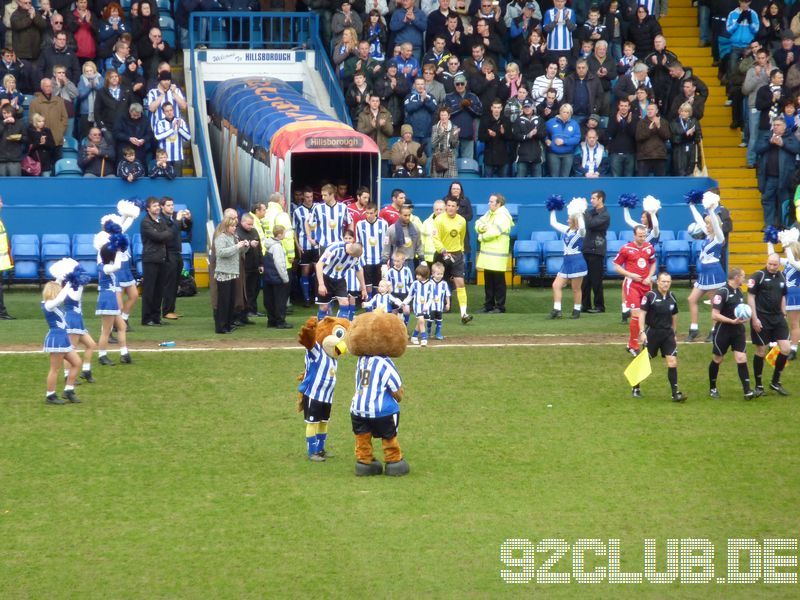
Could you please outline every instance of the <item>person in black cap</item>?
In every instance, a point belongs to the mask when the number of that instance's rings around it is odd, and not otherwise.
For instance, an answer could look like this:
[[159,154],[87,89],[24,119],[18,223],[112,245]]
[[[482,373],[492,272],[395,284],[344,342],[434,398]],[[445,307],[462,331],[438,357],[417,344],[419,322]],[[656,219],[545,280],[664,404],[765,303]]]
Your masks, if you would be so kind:
[[175,118],[183,118],[183,111],[187,111],[188,105],[184,93],[172,81],[172,77],[170,71],[166,70],[160,70],[158,78],[158,85],[149,91],[146,98],[146,105],[151,114],[151,127],[155,130],[156,124],[164,118],[162,106],[166,103],[173,104]]
[[534,102],[531,98],[527,98],[522,101],[522,113],[512,125],[512,137],[518,144],[517,150],[516,177],[541,177],[542,172],[543,152],[542,142],[546,132],[541,118],[534,113]]

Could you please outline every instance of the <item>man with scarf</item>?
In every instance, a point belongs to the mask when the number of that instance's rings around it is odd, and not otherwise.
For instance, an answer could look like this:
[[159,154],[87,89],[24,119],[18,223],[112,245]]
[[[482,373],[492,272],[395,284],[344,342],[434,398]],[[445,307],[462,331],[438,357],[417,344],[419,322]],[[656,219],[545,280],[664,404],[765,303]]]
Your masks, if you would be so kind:
[[[2,278],[3,272],[13,268],[8,237],[3,221],[0,218],[0,320],[12,320],[16,319],[8,313],[3,300],[3,285]],[[3,200],[0,196],[0,210],[3,206]]]
[[385,238],[382,254],[382,261],[387,264],[396,250],[405,254],[407,266],[413,271],[418,264],[426,264],[419,229],[411,222],[412,212],[412,207],[407,204],[402,206],[399,219],[387,229],[387,234]]

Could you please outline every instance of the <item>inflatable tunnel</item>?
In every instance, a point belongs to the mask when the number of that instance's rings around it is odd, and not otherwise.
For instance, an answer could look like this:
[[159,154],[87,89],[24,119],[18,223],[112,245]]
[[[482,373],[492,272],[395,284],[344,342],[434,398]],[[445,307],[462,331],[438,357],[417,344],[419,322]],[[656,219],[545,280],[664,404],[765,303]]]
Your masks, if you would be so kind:
[[209,113],[211,121],[209,131],[215,169],[223,206],[248,208],[253,201],[266,199],[271,192],[280,191],[290,200],[293,191],[308,185],[317,190],[323,180],[334,182],[344,179],[353,193],[359,186],[367,186],[375,199],[379,197],[380,153],[374,140],[329,116],[287,82],[269,77],[250,77],[228,80],[217,85],[210,101]]

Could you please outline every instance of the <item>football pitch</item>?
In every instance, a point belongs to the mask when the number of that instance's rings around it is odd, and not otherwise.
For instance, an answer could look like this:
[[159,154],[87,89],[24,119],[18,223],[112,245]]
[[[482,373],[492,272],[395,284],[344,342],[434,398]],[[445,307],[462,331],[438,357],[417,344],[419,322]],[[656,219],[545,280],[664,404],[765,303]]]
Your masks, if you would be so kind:
[[[354,384],[355,358],[342,357],[327,447],[336,456],[321,465],[305,460],[304,425],[295,410],[297,376],[303,369],[303,354],[289,333],[254,326],[226,337],[227,349],[179,351],[190,343],[213,337],[205,296],[178,300],[185,318],[158,331],[136,327],[131,342],[134,365],[93,369],[98,383],[77,388],[82,405],[44,406],[46,359],[41,353],[0,354],[0,598],[135,598],[388,597],[409,598],[529,596],[552,597],[798,597],[797,499],[800,494],[800,456],[797,363],[789,363],[782,382],[794,394],[786,399],[773,394],[745,403],[731,356],[721,365],[719,401],[707,397],[708,344],[680,344],[679,383],[690,399],[684,404],[671,403],[663,359],[653,360],[653,374],[642,386],[645,398],[633,399],[621,373],[629,361],[623,350],[627,332],[614,313],[552,323],[545,320],[550,290],[525,288],[510,292],[508,315],[479,316],[464,328],[449,314],[444,329],[451,345],[411,348],[396,362],[405,386],[399,439],[412,471],[406,478],[356,478],[348,410]],[[34,292],[14,291],[5,300],[19,321],[0,323],[0,348],[38,348],[46,330]],[[178,351],[142,352],[167,339],[178,341]],[[299,325],[311,311],[299,309],[291,321]],[[247,350],[267,338],[273,347]],[[474,306],[481,290],[471,289]]]

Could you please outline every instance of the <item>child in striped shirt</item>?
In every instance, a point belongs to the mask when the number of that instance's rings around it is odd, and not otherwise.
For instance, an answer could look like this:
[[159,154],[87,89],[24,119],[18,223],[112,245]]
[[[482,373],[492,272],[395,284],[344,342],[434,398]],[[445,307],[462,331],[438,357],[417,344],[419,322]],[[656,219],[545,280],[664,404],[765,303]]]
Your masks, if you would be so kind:
[[449,311],[450,307],[451,295],[448,283],[444,279],[444,267],[441,263],[437,262],[431,266],[432,279],[431,284],[431,295],[430,318],[427,322],[427,332],[430,337],[434,321],[436,326],[435,333],[435,339],[440,340],[444,340],[442,333],[442,327],[443,313]]
[[[413,277],[410,269],[406,264],[406,259],[405,254],[401,251],[396,251],[392,256],[392,267],[387,270],[385,277],[391,285],[394,295],[402,301],[406,299],[413,281]],[[409,321],[409,305],[404,303],[403,308],[403,313],[406,326]]]
[[429,278],[430,276],[430,268],[425,265],[421,265],[416,268],[416,280],[412,283],[408,295],[403,303],[411,306],[416,318],[415,328],[411,337],[411,343],[415,345],[427,346],[427,340],[428,336],[425,327],[425,323],[428,318],[432,296],[432,283]]
[[392,286],[386,279],[379,281],[377,293],[369,300],[363,304],[364,309],[369,312],[376,310],[382,310],[388,313],[394,311],[394,309],[402,309],[404,305],[402,301],[392,294]]

